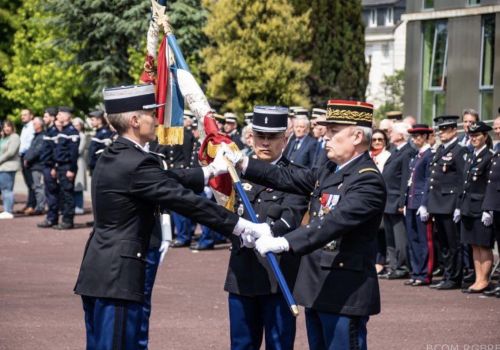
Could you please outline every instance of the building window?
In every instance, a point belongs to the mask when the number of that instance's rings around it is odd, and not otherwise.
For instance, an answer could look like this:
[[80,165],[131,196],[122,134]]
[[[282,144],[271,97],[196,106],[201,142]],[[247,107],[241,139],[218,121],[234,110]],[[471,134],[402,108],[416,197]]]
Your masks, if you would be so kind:
[[434,0],[422,0],[423,2],[423,9],[433,9],[434,7]]
[[394,25],[394,12],[392,7],[386,9],[385,20],[385,26],[390,26]]
[[480,5],[480,0],[467,0],[467,5],[470,6],[475,6]]
[[446,75],[447,53],[447,21],[426,21],[423,26],[423,43],[422,92],[422,116],[422,121],[431,124],[434,117],[444,113],[446,93]]
[[375,9],[371,9],[369,13],[369,17],[368,24],[369,27],[376,27],[377,25],[377,10]]
[[488,15],[483,17],[482,22],[482,39],[481,52],[480,87],[479,85],[480,93],[480,115],[481,119],[488,119],[492,117],[493,109],[493,88],[494,90],[493,82],[495,50],[495,15]]

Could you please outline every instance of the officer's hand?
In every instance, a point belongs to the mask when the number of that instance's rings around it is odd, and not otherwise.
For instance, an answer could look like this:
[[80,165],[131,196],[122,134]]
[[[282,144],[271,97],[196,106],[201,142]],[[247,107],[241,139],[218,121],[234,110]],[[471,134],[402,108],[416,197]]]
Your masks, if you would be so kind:
[[51,169],[50,172],[50,174],[52,178],[56,178],[57,176],[57,174],[56,169]]
[[287,240],[283,237],[277,237],[263,236],[256,241],[256,248],[259,253],[264,257],[268,252],[277,253],[275,254],[290,250],[289,249],[289,244]]
[[457,208],[454,210],[453,217],[453,221],[454,223],[458,223],[460,221],[461,217],[461,212],[459,208]]
[[241,234],[240,238],[243,246],[247,248],[251,249],[255,248],[255,238],[250,234],[244,232],[244,233]]
[[426,222],[427,222],[429,218],[429,214],[426,207],[421,205],[417,211],[416,215],[420,216],[420,220],[425,223]]
[[164,240],[161,243],[159,250],[160,254],[160,264],[162,264],[165,257],[168,251],[169,245],[170,245],[170,241]]
[[242,236],[243,234],[252,236],[256,239],[265,236],[272,236],[271,230],[268,224],[264,223],[254,223],[250,221],[240,217],[232,233],[237,236]]
[[482,215],[481,222],[482,222],[484,226],[488,227],[488,226],[492,225],[493,221],[493,217],[490,212],[484,211]]
[[218,148],[216,155],[213,161],[210,165],[206,166],[209,171],[211,176],[216,176],[227,173],[228,171],[228,164],[225,155],[226,151],[227,153],[228,148],[227,144],[223,143],[221,143]]
[[75,173],[69,170],[66,172],[66,176],[71,182],[74,179],[75,175]]

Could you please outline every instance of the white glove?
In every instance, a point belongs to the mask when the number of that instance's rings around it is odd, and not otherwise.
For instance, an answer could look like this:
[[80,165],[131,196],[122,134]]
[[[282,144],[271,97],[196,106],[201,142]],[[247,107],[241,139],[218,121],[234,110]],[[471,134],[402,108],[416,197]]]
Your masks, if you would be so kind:
[[482,215],[481,222],[482,222],[484,226],[488,227],[488,226],[492,225],[493,221],[493,217],[492,217],[491,213],[484,211]]
[[426,207],[424,206],[420,206],[417,211],[416,215],[420,216],[420,220],[423,222],[427,222],[429,218],[429,214]]
[[257,239],[263,236],[268,236],[272,237],[271,229],[269,225],[265,223],[254,223],[250,221],[240,217],[232,233],[237,236],[250,235]]
[[235,166],[239,165],[238,164],[242,159],[244,157],[241,151],[236,151],[226,146],[225,148],[225,152],[224,154],[227,159]]
[[168,251],[168,250],[170,243],[169,241],[162,241],[159,249],[160,255],[160,262],[158,263],[162,264],[165,257]]
[[203,168],[204,172],[208,172],[209,177],[214,177],[228,172],[228,166],[227,161],[225,155],[229,149],[226,143],[221,143],[218,149],[215,157],[212,163],[207,166]]
[[270,252],[275,253],[280,253],[289,250],[289,244],[287,240],[283,237],[277,237],[266,236],[259,238],[256,242],[256,247],[257,251],[261,254],[261,256],[265,257],[266,253]]
[[459,208],[457,208],[454,210],[453,217],[453,221],[454,223],[458,223],[459,222],[461,217],[461,213]]
[[247,233],[243,233],[240,237],[242,244],[242,246],[251,249],[255,248],[255,239],[252,235]]

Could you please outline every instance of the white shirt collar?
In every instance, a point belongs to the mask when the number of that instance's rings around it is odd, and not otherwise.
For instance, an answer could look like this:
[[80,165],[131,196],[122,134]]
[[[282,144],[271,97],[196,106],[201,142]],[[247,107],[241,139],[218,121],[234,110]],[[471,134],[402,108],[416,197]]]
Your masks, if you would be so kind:
[[426,145],[425,143],[419,151],[419,153],[423,153],[428,149],[430,148],[430,145],[426,143]]
[[346,166],[350,163],[357,159],[365,153],[361,153],[361,154],[351,159],[345,163],[341,165],[337,166],[336,171],[337,172],[344,168]]
[[398,151],[402,149],[400,148],[402,148],[408,143],[406,142],[403,143],[398,146],[397,145],[397,149]]
[[142,146],[137,142],[128,137],[124,136],[122,137],[130,141],[136,145],[143,151],[147,153],[149,153],[149,143],[146,143],[144,147]]
[[483,148],[482,146],[478,151],[474,151],[475,156],[478,156],[486,147],[486,143],[484,146],[483,144]]
[[450,141],[444,144],[444,148],[447,148],[449,146],[457,140],[457,137],[454,138]]

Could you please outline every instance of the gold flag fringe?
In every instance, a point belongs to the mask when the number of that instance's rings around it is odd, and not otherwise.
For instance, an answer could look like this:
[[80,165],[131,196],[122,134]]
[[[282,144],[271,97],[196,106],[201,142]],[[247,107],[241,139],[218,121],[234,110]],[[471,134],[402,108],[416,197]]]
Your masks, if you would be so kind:
[[160,125],[157,127],[156,134],[157,135],[159,144],[164,145],[182,145],[184,141],[184,129],[182,126],[178,127],[164,127]]

